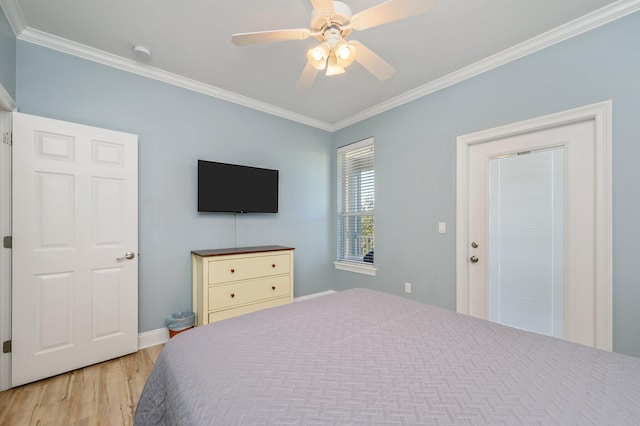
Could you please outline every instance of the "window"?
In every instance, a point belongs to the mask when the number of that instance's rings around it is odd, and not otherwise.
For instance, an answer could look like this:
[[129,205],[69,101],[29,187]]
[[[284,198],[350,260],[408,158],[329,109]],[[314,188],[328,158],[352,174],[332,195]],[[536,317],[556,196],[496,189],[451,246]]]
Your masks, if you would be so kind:
[[337,152],[337,198],[338,211],[337,218],[337,257],[336,268],[373,275],[375,275],[374,258],[374,211],[375,201],[374,144],[373,137],[365,140],[339,148]]

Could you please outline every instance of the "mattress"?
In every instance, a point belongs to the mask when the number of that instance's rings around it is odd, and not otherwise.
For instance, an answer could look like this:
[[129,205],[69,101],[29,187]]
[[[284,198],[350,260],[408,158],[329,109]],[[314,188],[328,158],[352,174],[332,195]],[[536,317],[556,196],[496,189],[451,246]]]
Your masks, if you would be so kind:
[[396,424],[589,425],[640,424],[640,358],[611,353],[481,320],[404,298],[366,289],[353,289],[214,323],[177,335],[166,344],[144,388],[136,410],[135,425],[198,425],[275,424],[279,425]]

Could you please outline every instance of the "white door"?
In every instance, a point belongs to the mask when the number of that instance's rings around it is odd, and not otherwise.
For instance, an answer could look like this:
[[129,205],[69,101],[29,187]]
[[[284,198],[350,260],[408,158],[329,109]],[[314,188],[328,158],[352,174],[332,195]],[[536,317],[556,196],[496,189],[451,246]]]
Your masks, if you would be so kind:
[[[565,159],[566,149],[563,145],[511,154],[494,155],[489,158],[488,181],[488,217],[484,218],[488,224],[487,280],[486,284],[489,296],[487,313],[490,320],[515,327],[560,338],[564,338],[564,279]],[[472,164],[478,164],[478,153],[472,148]],[[515,142],[512,138],[487,145],[509,144]],[[477,184],[471,184],[471,191],[477,190]],[[474,214],[472,221],[476,226],[478,218]],[[538,135],[538,141],[545,140],[545,135]],[[585,291],[589,286],[582,286],[579,290]],[[584,181],[579,181],[577,185],[584,185]]]
[[605,166],[608,149],[600,136],[603,123],[592,114],[576,118],[573,110],[567,113],[571,118],[554,116],[534,122],[531,128],[519,123],[513,128],[500,129],[490,137],[485,134],[460,138],[458,149],[464,151],[466,166],[465,187],[464,194],[459,193],[459,208],[467,210],[459,215],[464,235],[458,235],[458,310],[474,316],[604,349],[611,350],[610,229],[610,208],[606,188],[610,183],[610,172]]
[[137,351],[138,326],[137,201],[137,136],[123,133],[18,113],[13,113],[13,192],[12,313],[12,385],[16,386]]

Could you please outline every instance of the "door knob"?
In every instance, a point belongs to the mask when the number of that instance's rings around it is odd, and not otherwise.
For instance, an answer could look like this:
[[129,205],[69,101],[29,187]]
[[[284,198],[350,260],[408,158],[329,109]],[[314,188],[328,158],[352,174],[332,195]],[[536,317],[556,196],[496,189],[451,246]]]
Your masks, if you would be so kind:
[[116,258],[117,261],[130,260],[134,258],[135,258],[135,253],[131,252],[127,252],[124,257],[122,257]]
[[468,259],[473,263],[477,263],[479,259],[478,258],[478,257],[474,255],[475,256],[472,256]]

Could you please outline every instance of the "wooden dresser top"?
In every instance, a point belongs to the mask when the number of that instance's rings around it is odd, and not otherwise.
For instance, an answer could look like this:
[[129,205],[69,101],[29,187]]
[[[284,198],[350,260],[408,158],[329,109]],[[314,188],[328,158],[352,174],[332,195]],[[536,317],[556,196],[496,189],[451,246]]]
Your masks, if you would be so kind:
[[245,254],[275,251],[296,250],[291,247],[280,246],[276,245],[270,245],[268,246],[240,247],[234,248],[211,249],[209,250],[195,250],[190,253],[203,257],[216,256],[226,255],[241,254]]

